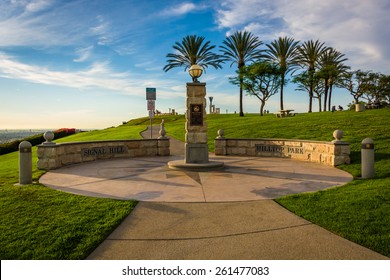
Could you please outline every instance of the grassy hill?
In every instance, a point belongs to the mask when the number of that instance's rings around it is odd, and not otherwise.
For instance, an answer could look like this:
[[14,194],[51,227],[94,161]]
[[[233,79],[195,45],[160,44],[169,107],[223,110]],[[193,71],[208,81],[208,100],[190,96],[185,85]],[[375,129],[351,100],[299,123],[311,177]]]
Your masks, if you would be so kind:
[[[352,111],[299,114],[292,118],[277,118],[273,115],[260,116],[249,114],[244,117],[236,115],[209,115],[207,120],[210,151],[214,150],[214,139],[219,129],[224,129],[226,138],[287,138],[332,141],[332,132],[338,128],[344,131],[344,141],[350,141],[352,164],[339,166],[353,175],[355,180],[344,186],[314,193],[289,196],[276,200],[280,204],[299,215],[344,237],[390,257],[390,131],[388,124],[390,117],[390,108],[356,113]],[[131,211],[137,202],[85,197],[55,191],[38,184],[20,187],[12,185],[18,182],[18,153],[12,153],[0,157],[0,259],[84,259]],[[61,142],[125,139],[140,138],[139,133],[149,125],[149,118],[141,118],[117,127],[77,134],[57,140]],[[366,136],[375,140],[375,179],[360,179],[360,143]],[[164,117],[167,133],[184,141],[184,116],[155,117],[154,124],[159,124]],[[33,169],[34,181],[44,173],[36,168],[36,157],[34,148]]]

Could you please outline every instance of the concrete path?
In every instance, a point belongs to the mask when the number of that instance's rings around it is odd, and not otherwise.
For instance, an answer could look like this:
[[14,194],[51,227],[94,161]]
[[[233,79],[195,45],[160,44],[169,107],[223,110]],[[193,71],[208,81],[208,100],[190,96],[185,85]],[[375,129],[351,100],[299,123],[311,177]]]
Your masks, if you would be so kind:
[[132,213],[124,221],[87,259],[119,259],[133,259],[156,260],[160,259],[173,260],[215,260],[219,259],[234,260],[249,260],[253,259],[276,260],[307,260],[311,259],[320,260],[330,259],[334,260],[363,259],[370,260],[385,259],[385,257],[354,243],[340,237],[293,214],[271,200],[258,200],[260,201],[220,203],[172,203],[140,202]]
[[[140,201],[136,208],[112,234],[90,255],[87,259],[386,259],[383,256],[331,233],[291,213],[270,199],[289,194],[323,189],[344,184],[352,179],[352,175],[337,169],[317,164],[274,158],[214,157],[213,160],[224,160],[226,168],[222,170],[209,172],[196,172],[169,170],[166,162],[183,157],[185,144],[175,139],[171,139],[171,157],[124,159],[101,161],[71,166],[48,172],[39,180],[43,185],[64,191],[84,195],[122,199],[136,199]],[[145,131],[144,138],[150,137],[150,131]],[[157,126],[153,131],[155,137],[158,130]]]

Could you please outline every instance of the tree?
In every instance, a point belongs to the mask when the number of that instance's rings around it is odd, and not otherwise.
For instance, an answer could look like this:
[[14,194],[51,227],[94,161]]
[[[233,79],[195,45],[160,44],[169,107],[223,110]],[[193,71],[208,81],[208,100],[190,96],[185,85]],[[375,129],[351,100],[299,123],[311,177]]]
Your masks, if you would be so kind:
[[243,95],[242,80],[240,72],[246,63],[255,61],[261,58],[262,50],[257,49],[262,43],[258,38],[251,33],[246,31],[236,31],[235,33],[227,37],[223,42],[223,46],[220,47],[225,61],[232,61],[230,66],[237,63],[238,70],[239,84],[240,90],[239,94],[240,110],[239,115],[244,117],[243,108]]
[[342,79],[340,85],[344,88],[348,90],[353,97],[354,99],[355,104],[358,104],[360,99],[365,92],[367,92],[368,86],[368,81],[369,73],[371,72],[367,71],[357,70],[358,71],[346,72],[342,75]]
[[171,53],[167,54],[167,63],[163,69],[166,72],[173,68],[178,67],[184,67],[184,72],[192,66],[192,65],[197,64],[205,70],[210,66],[214,67],[215,69],[222,68],[221,64],[223,63],[222,56],[217,54],[211,51],[215,48],[215,45],[211,45],[210,41],[205,42],[205,37],[201,36],[193,35],[188,35],[183,38],[181,42],[177,42],[173,45],[173,49],[177,51],[177,53]]
[[270,97],[274,95],[278,92],[281,85],[280,80],[281,79],[280,74],[279,66],[271,63],[267,61],[259,61],[249,66],[243,67],[237,77],[233,78],[231,82],[235,84],[240,84],[241,82],[243,88],[249,95],[257,97],[261,101],[260,110],[260,115],[263,116],[264,108],[266,102]]
[[312,103],[313,95],[314,81],[314,77],[318,64],[319,57],[325,52],[328,48],[323,45],[325,44],[318,41],[320,40],[314,41],[310,40],[303,43],[302,45],[298,47],[299,57],[299,62],[301,66],[307,69],[308,76],[309,80],[309,108],[308,112],[312,112]]
[[266,51],[265,58],[271,62],[279,65],[281,79],[280,80],[280,110],[284,110],[283,97],[283,91],[285,83],[285,78],[286,74],[294,68],[298,63],[298,47],[299,41],[294,41],[294,39],[290,37],[279,37],[279,39],[272,42],[266,45],[268,49]]
[[[319,66],[320,68],[318,72],[318,77],[323,79],[324,85],[324,112],[327,106],[329,111],[331,110],[331,105],[332,89],[335,81],[345,71],[350,68],[342,63],[348,59],[344,57],[345,55],[332,48],[329,48],[321,54],[319,58]],[[329,93],[329,98],[327,97]]]
[[364,80],[365,83],[362,98],[366,99],[368,103],[376,103],[380,106],[383,101],[387,103],[387,99],[389,99],[390,87],[390,76],[388,76],[378,72],[368,72],[368,73]]
[[380,79],[379,80],[379,99],[383,102],[387,104],[390,104],[390,75],[381,75]]
[[[324,84],[317,73],[313,78],[313,98],[318,98],[319,112],[323,111],[322,110],[322,97],[324,93]],[[295,75],[292,81],[293,83],[297,84],[297,88],[296,90],[300,91],[309,92],[310,88],[310,83],[309,74],[305,71],[297,75]]]

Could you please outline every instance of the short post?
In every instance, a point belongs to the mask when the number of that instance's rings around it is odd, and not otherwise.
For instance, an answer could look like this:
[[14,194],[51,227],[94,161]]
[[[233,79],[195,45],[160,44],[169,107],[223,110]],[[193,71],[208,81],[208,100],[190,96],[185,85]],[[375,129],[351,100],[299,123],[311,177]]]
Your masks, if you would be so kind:
[[31,184],[32,182],[32,147],[31,143],[27,141],[24,141],[19,144],[19,183],[20,185]]
[[370,138],[366,138],[362,141],[361,152],[361,168],[362,178],[373,178],[374,176],[374,143],[372,139]]

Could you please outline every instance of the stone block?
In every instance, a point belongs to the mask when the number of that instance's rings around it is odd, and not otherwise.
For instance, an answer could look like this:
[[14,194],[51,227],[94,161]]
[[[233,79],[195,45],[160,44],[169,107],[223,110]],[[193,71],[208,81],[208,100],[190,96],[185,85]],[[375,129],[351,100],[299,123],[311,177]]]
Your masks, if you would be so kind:
[[333,164],[331,165],[336,166],[344,164],[350,164],[350,160],[349,156],[334,156],[333,160]]
[[144,150],[144,156],[152,157],[153,156],[157,156],[158,154],[158,150],[155,146],[154,148],[149,147],[149,148],[142,149]]
[[139,148],[150,148],[152,147],[157,148],[157,142],[158,144],[157,140],[142,140],[144,141],[140,141],[140,145]]
[[50,158],[52,159],[48,159],[47,163],[48,165],[48,170],[56,169],[62,166],[61,165],[61,164],[57,158]]
[[66,145],[62,147],[64,149],[64,153],[62,154],[72,154],[81,153],[81,150],[84,148],[89,148],[89,146],[87,145],[75,144],[73,145]]
[[[206,100],[204,97],[200,96],[199,97],[197,96],[193,96],[195,97],[187,98],[186,103],[188,109],[191,103],[192,104],[202,104],[205,110]],[[205,113],[205,111],[204,109],[204,113]]]
[[227,155],[226,148],[224,147],[215,147],[215,155]]
[[136,155],[137,149],[128,149],[127,156],[128,157],[132,158],[135,157],[136,157]]
[[158,149],[158,156],[169,156],[170,154],[170,150],[168,146],[168,148],[164,148],[160,147]]
[[311,152],[315,150],[315,145],[312,143],[302,143],[302,146],[306,152]]
[[201,132],[197,133],[187,132],[186,135],[186,143],[195,144],[199,143],[200,144],[205,144],[208,142],[208,138],[206,133]]
[[209,162],[209,157],[208,146],[207,144],[203,144],[195,143],[197,144],[186,143],[185,146],[186,150],[185,157],[185,163],[205,163]]
[[203,121],[203,125],[201,126],[192,126],[188,123],[190,122],[188,120],[185,124],[185,129],[187,133],[191,132],[194,133],[198,132],[199,133],[207,133],[207,122],[205,121]]
[[285,141],[284,144],[285,146],[296,147],[302,147],[302,142],[298,141]]
[[170,147],[170,143],[169,139],[159,139],[157,143],[158,143],[158,147],[161,148],[168,148]]
[[236,147],[237,145],[237,140],[232,139],[228,139],[226,142],[226,146],[229,147]]
[[215,147],[225,147],[226,145],[226,141],[227,143],[226,139],[215,139],[214,144],[215,142]]
[[135,140],[133,141],[127,141],[125,142],[125,146],[129,149],[133,149],[140,148],[141,144],[139,140]]
[[237,142],[237,146],[240,147],[250,147],[250,140],[238,140]]
[[38,145],[37,152],[37,157],[39,158],[43,158],[45,154],[45,149],[43,147],[39,146]]
[[61,165],[66,165],[79,163],[83,162],[83,160],[81,155],[80,153],[78,154],[73,154],[63,155],[61,158]]
[[350,155],[350,146],[348,145],[336,145],[338,144],[334,145],[334,154],[339,156],[340,155]]
[[264,144],[268,145],[282,146],[286,145],[284,143],[284,140],[270,140],[268,141],[266,141],[268,142]]
[[41,170],[48,170],[48,161],[44,159],[38,159],[37,164],[37,168]]
[[235,155],[244,156],[246,153],[246,148],[242,148],[234,147],[236,148],[232,148],[232,154]]

